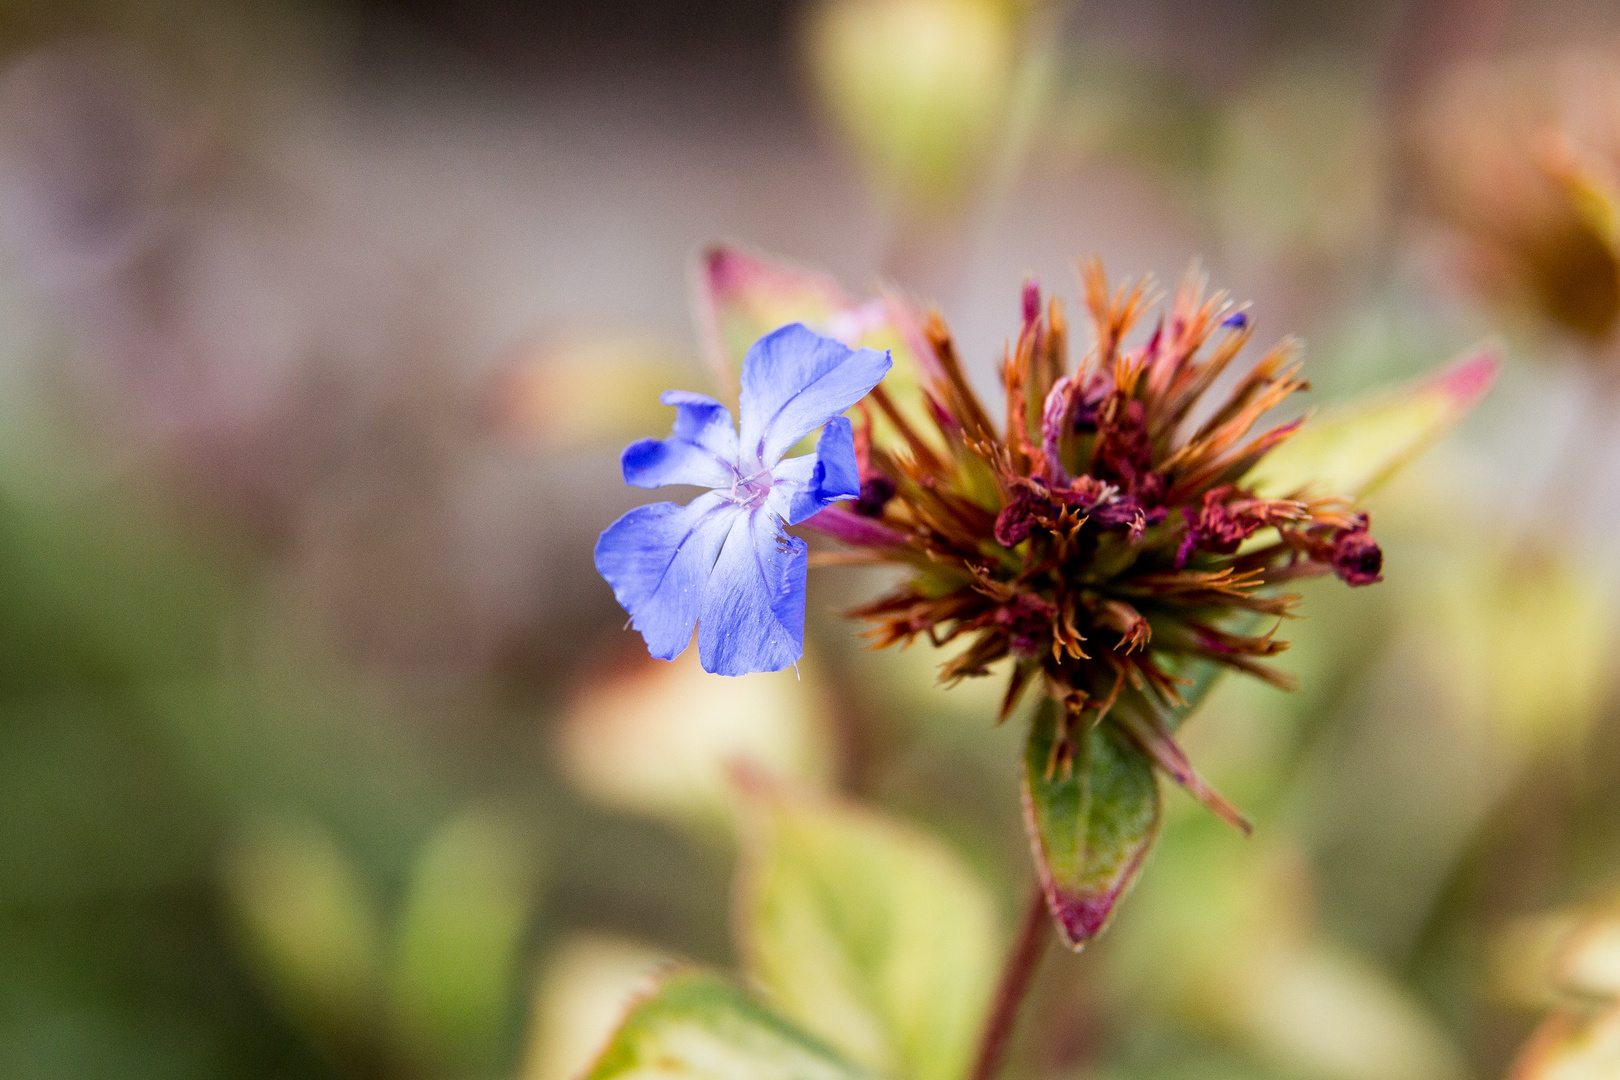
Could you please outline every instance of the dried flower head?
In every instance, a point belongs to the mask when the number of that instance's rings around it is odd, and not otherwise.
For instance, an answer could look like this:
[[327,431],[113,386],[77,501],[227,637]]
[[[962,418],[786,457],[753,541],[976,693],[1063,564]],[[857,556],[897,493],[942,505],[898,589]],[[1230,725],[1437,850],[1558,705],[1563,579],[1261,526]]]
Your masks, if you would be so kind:
[[862,498],[822,512],[808,524],[861,550],[844,559],[901,565],[912,572],[896,589],[855,611],[877,644],[968,641],[941,669],[945,682],[986,675],[998,660],[1013,659],[1001,717],[1036,683],[1062,705],[1066,734],[1052,742],[1048,772],[1068,770],[1078,734],[1106,721],[1118,725],[1163,769],[1234,823],[1242,818],[1194,778],[1162,718],[1185,701],[1189,661],[1204,661],[1287,686],[1289,678],[1266,661],[1287,646],[1275,633],[1298,599],[1273,587],[1314,575],[1335,574],[1352,586],[1379,582],[1383,554],[1350,497],[1299,492],[1265,498],[1244,483],[1264,455],[1296,431],[1299,420],[1257,430],[1261,418],[1303,386],[1292,341],[1277,345],[1220,396],[1210,393],[1255,332],[1248,314],[1189,274],[1168,312],[1140,345],[1125,345],[1150,305],[1144,282],[1110,291],[1099,263],[1088,262],[1082,275],[1095,341],[1076,369],[1068,367],[1068,323],[1055,296],[1043,309],[1036,285],[1025,288],[1023,326],[1001,364],[1005,418],[998,424],[967,384],[948,330],[936,314],[923,326],[938,372],[924,391],[934,422],[928,431],[909,424],[881,385],[868,400],[900,434],[885,447],[857,432]]

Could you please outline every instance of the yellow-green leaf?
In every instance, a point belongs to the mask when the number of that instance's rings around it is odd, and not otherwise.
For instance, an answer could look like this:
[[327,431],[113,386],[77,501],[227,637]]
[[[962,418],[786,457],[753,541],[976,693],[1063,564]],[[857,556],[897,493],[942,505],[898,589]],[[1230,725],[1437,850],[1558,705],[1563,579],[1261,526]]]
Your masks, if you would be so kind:
[[884,195],[911,213],[960,198],[999,141],[1018,70],[1019,6],[991,0],[824,0],[808,7],[804,45],[806,64],[821,102]]
[[551,452],[567,452],[617,443],[658,432],[669,424],[669,409],[658,402],[661,391],[693,384],[691,356],[655,335],[598,330],[553,334],[526,345],[495,370],[486,387],[481,411],[490,433],[511,446]]
[[647,995],[658,978],[675,967],[674,957],[652,946],[629,939],[589,932],[572,933],[549,953],[532,1002],[525,1064],[516,1075],[516,1080],[577,1080],[595,1062],[609,1043],[631,1005]]
[[719,679],[702,670],[696,650],[689,649],[671,663],[640,653],[627,659],[622,668],[583,687],[565,708],[562,722],[556,728],[558,756],[565,775],[587,798],[613,808],[652,816],[704,832],[732,827],[730,769],[740,762],[773,777],[808,786],[829,786],[835,757],[821,670],[812,657],[801,662],[801,672],[759,673],[744,679]]
[[357,871],[331,836],[313,823],[267,820],[243,832],[227,855],[224,876],[227,896],[255,965],[271,988],[302,1021],[322,1031],[354,1032],[374,1025],[381,1003],[381,915]]
[[750,1000],[742,991],[718,976],[695,970],[681,970],[668,975],[654,993],[635,1005],[584,1080],[625,1080],[629,1078],[677,1080],[871,1080],[869,1075],[840,1058],[837,1053]]
[[1039,877],[1058,927],[1071,947],[1078,949],[1103,930],[1124,893],[1131,887],[1159,831],[1161,803],[1153,766],[1135,745],[1108,723],[1070,734],[1075,744],[1070,760],[1054,752],[1063,713],[1051,698],[1043,700],[1032,719],[1024,763],[1024,800],[1026,821]]
[[1447,432],[1482,399],[1494,382],[1501,361],[1496,349],[1487,347],[1453,364],[1435,376],[1403,391],[1379,394],[1308,419],[1300,431],[1271,452],[1244,477],[1243,484],[1264,497],[1279,498],[1301,493],[1310,496],[1364,496]]
[[952,851],[930,835],[872,813],[828,801],[757,792],[749,796],[749,816],[755,827],[745,849],[739,889],[740,944],[746,970],[786,1015],[871,1070],[901,1080],[960,1080],[970,1060],[995,979],[998,959],[995,906],[985,888]]
[[1555,178],[1560,180],[1583,222],[1605,241],[1620,260],[1620,191],[1592,171],[1569,162],[1565,167],[1556,171]]
[[433,835],[417,858],[399,924],[392,987],[396,1018],[413,1043],[433,1058],[476,1066],[490,1064],[498,1054],[517,987],[523,934],[533,902],[536,873],[533,851],[513,823],[489,810],[476,810],[453,819]]

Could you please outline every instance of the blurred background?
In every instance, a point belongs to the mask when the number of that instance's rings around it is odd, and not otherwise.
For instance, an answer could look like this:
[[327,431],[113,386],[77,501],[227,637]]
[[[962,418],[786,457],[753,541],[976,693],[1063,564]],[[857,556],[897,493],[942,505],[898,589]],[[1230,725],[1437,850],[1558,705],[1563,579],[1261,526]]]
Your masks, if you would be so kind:
[[590,560],[596,534],[644,496],[618,480],[621,445],[667,429],[658,390],[716,386],[690,306],[700,245],[726,238],[832,273],[858,298],[889,282],[943,308],[982,387],[1016,322],[1026,274],[1074,303],[1077,256],[1172,283],[1194,258],[1258,316],[1261,337],[1303,336],[1315,403],[1419,376],[1485,336],[1507,343],[1504,377],[1476,416],[1369,504],[1388,558],[1379,589],[1311,588],[1286,661],[1303,691],[1224,684],[1185,733],[1193,761],[1258,823],[1246,841],[1172,791],[1164,841],[1114,928],[1096,948],[1047,960],[1009,1075],[1126,1080],[1388,1080],[1503,1076],[1550,1006],[1547,951],[1620,889],[1620,703],[1614,695],[1620,507],[1620,12],[1602,0],[1134,0],[556,0],[419,0],[238,4],[201,0],[4,0],[0,34],[0,1077],[567,1079],[584,1067],[635,981],[669,957],[733,964],[727,905],[736,846],[721,763],[740,755],[796,783],[845,793],[944,834],[997,896],[1009,932],[1029,879],[1016,784],[1020,724],[991,728],[999,681],[935,690],[930,652],[868,654],[837,612],[878,584],[850,569],[816,570],[803,672],[726,681],[648,659]]

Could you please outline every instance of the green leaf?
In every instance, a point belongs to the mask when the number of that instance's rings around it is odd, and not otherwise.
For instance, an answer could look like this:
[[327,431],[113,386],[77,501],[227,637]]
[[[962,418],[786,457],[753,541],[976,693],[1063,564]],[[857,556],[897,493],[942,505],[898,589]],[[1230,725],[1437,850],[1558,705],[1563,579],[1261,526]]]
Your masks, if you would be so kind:
[[1103,930],[1120,899],[1132,885],[1156,837],[1161,815],[1159,787],[1150,761],[1108,722],[1069,736],[1077,742],[1069,763],[1054,760],[1062,712],[1053,699],[1044,699],[1032,719],[1025,757],[1024,788],[1025,817],[1039,877],[1053,915],[1069,945],[1077,950]]
[[667,976],[652,995],[635,1004],[584,1080],[618,1080],[625,1077],[656,1077],[662,1080],[871,1080],[868,1074],[842,1060],[835,1052],[758,1005],[728,981],[710,973],[682,969]]
[[1376,487],[1449,430],[1481,400],[1493,384],[1501,361],[1494,347],[1485,347],[1424,382],[1394,394],[1382,393],[1308,419],[1300,431],[1264,457],[1241,483],[1263,497],[1280,498],[1296,495],[1361,497]]
[[849,806],[757,791],[750,796],[750,819],[757,827],[745,848],[739,896],[740,944],[747,973],[769,993],[785,1014],[873,1071],[904,1080],[959,1080],[969,1063],[994,983],[998,960],[995,907],[988,892],[953,852],[927,833]]

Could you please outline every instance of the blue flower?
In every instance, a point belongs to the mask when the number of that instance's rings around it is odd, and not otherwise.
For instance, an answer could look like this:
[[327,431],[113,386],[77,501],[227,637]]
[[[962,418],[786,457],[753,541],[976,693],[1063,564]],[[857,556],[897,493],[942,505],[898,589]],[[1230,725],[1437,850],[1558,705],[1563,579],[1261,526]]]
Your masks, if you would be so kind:
[[[748,352],[742,370],[740,436],[726,407],[709,397],[684,391],[666,391],[659,400],[677,410],[671,438],[640,440],[626,448],[621,460],[625,482],[645,489],[677,483],[711,488],[683,507],[666,501],[639,507],[620,518],[600,536],[594,562],[655,657],[671,660],[685,650],[697,626],[700,661],[706,671],[727,675],[781,670],[802,656],[807,561],[804,541],[784,531],[835,501],[858,498],[860,487],[850,422],[841,414],[870,391],[892,366],[888,353],[851,348],[792,323],[758,340]],[[822,430],[814,453],[784,460],[784,454],[818,426]]]

